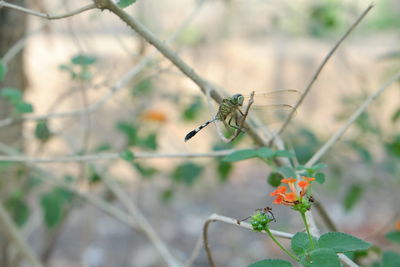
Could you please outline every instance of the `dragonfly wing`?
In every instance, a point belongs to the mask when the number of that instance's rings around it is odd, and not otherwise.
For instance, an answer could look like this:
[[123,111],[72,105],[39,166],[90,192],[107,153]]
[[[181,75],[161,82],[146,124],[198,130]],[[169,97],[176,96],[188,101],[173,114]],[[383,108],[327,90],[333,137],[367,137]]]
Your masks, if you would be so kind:
[[[285,120],[293,113],[294,117],[297,113],[294,107],[300,98],[302,93],[296,90],[286,89],[284,90],[278,90],[259,94],[255,93],[253,105],[250,108],[249,113],[258,117],[260,122],[258,127],[267,127],[273,132],[279,129]],[[248,97],[245,101],[243,110],[245,109],[248,102]]]
[[[277,104],[278,105],[286,105],[295,106],[301,96],[301,92],[296,90],[290,89],[285,89],[281,90],[277,90],[264,93],[256,93],[253,100],[254,100],[253,106],[261,106]],[[250,96],[246,96],[245,99],[245,103],[247,103]]]

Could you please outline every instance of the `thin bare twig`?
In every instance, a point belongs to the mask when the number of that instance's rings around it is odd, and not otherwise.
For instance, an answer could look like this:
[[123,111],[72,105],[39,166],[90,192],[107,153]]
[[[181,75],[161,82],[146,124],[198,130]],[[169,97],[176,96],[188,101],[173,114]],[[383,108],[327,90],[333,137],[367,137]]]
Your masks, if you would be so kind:
[[373,4],[370,4],[367,8],[353,24],[346,32],[342,37],[329,52],[321,63],[316,72],[313,76],[306,88],[301,97],[294,107],[294,109],[293,109],[284,123],[274,136],[273,138],[278,135],[282,134],[293,117],[296,111],[310,91],[313,85],[317,79],[322,70],[328,61],[336,51],[337,49],[341,44],[350,34],[354,29],[374,6]]
[[[210,95],[217,103],[221,103],[223,98],[217,91],[216,86],[199,75],[187,64],[172,50],[167,46],[160,40],[150,31],[131,16],[123,10],[119,8],[110,0],[97,0],[98,4],[101,8],[107,9],[116,15],[148,42],[152,45],[162,54],[174,64],[177,68],[197,85],[205,95],[209,89],[210,91]],[[267,146],[268,142],[250,125],[246,121],[245,126],[249,126],[248,134],[252,137],[254,141],[260,145]]]
[[[253,230],[252,226],[248,223],[234,219],[229,217],[223,216],[216,214],[212,214],[212,215],[208,217],[204,224],[203,229],[203,240],[209,263],[211,267],[215,267],[216,266],[212,257],[211,251],[209,247],[208,234],[208,228],[210,224],[210,223],[218,221],[238,226],[246,229]],[[269,230],[274,236],[287,239],[291,239],[293,236],[293,234],[273,230]]]
[[[79,162],[101,161],[104,160],[112,160],[120,158],[120,153],[104,153],[98,154],[72,156],[52,157],[42,158],[31,157],[22,155],[14,155],[8,156],[0,155],[0,162],[12,162],[39,163],[57,163],[64,162],[62,163],[72,162],[70,163]],[[134,159],[162,158],[188,158],[211,157],[219,157],[226,156],[237,150],[230,149],[228,150],[223,150],[215,151],[204,153],[154,153],[140,152],[134,153]]]
[[255,91],[252,91],[250,95],[250,98],[247,105],[244,115],[241,117],[238,129],[236,129],[235,133],[227,140],[228,142],[229,143],[233,141],[242,131],[244,124],[249,112],[251,106],[254,102],[254,99]]
[[366,109],[371,102],[375,99],[386,89],[395,82],[400,79],[400,72],[399,72],[393,76],[380,88],[379,88],[365,100],[365,101],[352,115],[340,129],[320,148],[305,165],[306,167],[310,167],[318,161],[327,151],[346,131],[353,123]]
[[103,180],[105,184],[121,202],[125,207],[128,211],[137,225],[143,232],[155,247],[164,260],[167,265],[171,267],[181,267],[183,264],[178,261],[172,254],[166,245],[159,236],[143,214],[134,204],[129,198],[125,192],[113,181],[111,179],[105,178]]
[[195,246],[192,251],[192,252],[188,258],[184,263],[184,267],[188,267],[192,266],[194,262],[199,255],[201,251],[203,242],[202,234],[201,236],[200,234],[195,244]]
[[11,218],[1,202],[0,203],[0,225],[2,225],[3,234],[7,235],[9,239],[13,242],[20,252],[30,264],[30,266],[39,267],[44,267],[40,262],[35,254],[22,237],[19,231]]
[[5,7],[6,7],[31,15],[43,18],[50,20],[55,20],[70,17],[81,13],[96,8],[96,5],[93,3],[87,5],[74,10],[73,11],[58,15],[53,15],[39,12],[26,8],[13,4],[7,2],[2,0],[0,0],[0,8]]
[[[70,111],[61,112],[55,113],[51,113],[40,115],[26,115],[19,118],[11,118],[11,117],[0,120],[0,128],[7,126],[17,121],[24,120],[24,121],[31,120],[40,120],[78,116],[85,114],[96,112],[98,110],[106,103],[120,90],[125,87],[127,83],[137,76],[141,71],[152,64],[156,61],[155,57],[155,53],[153,52],[143,59],[129,70],[112,86],[108,92],[103,95],[100,99],[83,109],[78,109]],[[166,43],[173,42],[182,32],[193,20],[200,9],[204,5],[205,0],[201,0],[196,6],[193,10],[188,16],[182,23],[178,29],[167,39]]]

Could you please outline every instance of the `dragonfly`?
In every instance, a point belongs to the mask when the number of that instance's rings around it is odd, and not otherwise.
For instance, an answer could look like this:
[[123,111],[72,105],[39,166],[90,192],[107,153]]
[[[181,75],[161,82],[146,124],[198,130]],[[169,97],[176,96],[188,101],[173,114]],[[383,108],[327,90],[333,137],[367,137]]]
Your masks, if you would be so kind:
[[[215,116],[187,134],[183,140],[186,142],[195,136],[199,132],[213,122],[220,121],[228,128],[230,127],[237,130],[241,131],[238,121],[240,121],[237,115],[240,114],[243,119],[244,114],[241,109],[248,98],[241,94],[235,94],[230,97],[223,99]],[[294,109],[293,105],[297,102],[301,95],[299,91],[291,89],[287,89],[285,90],[277,90],[265,93],[257,94],[254,95],[254,105],[251,106],[250,110],[270,110],[289,112],[293,111]],[[235,124],[232,124],[233,119]],[[291,103],[285,103],[286,101]]]

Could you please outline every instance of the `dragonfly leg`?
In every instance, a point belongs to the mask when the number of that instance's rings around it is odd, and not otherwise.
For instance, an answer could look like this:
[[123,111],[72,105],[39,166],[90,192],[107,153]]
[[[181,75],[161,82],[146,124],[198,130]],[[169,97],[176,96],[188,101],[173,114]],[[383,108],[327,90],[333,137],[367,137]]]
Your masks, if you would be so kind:
[[[238,119],[238,117],[235,113],[235,115],[231,116],[228,122],[228,125],[233,128],[237,130],[241,130],[239,131],[243,132],[241,128],[240,127]],[[235,125],[232,124],[232,120],[235,119]]]

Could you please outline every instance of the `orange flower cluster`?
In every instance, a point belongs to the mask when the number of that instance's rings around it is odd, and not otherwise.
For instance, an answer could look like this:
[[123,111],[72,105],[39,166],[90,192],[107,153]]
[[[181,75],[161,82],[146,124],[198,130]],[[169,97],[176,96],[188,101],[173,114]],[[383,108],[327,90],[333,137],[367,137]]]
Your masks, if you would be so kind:
[[149,121],[162,123],[167,121],[167,116],[163,112],[156,110],[149,110],[145,112],[142,114],[142,118],[145,120]]
[[397,221],[396,224],[395,228],[396,226],[396,230],[400,231],[400,221]]
[[297,185],[300,189],[300,191],[296,188],[296,183],[297,179],[293,178],[286,178],[281,180],[281,182],[287,184],[291,192],[287,192],[287,186],[279,186],[274,192],[270,193],[271,196],[276,197],[272,203],[285,205],[290,206],[294,206],[302,201],[304,196],[306,195],[307,189],[311,183],[316,178],[312,177],[308,177],[302,176],[303,180],[299,181]]

